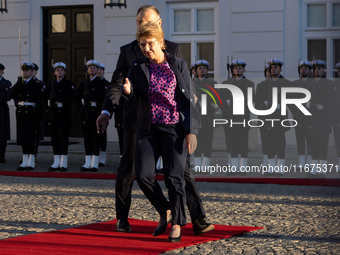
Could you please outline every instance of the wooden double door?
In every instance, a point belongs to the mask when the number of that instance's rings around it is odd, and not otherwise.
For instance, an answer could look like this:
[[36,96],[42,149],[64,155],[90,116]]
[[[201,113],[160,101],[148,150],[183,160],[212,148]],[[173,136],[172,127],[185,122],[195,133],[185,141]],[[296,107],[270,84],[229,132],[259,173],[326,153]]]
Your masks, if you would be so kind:
[[[66,79],[73,81],[77,87],[85,78],[85,66],[84,62],[93,58],[93,6],[68,6],[64,8],[57,7],[55,8],[48,8],[44,9],[44,16],[43,29],[44,43],[43,56],[44,69],[43,78],[46,83],[50,82],[53,76],[51,64],[58,62],[63,62],[67,65],[66,72]],[[72,117],[73,123],[70,132],[70,136],[75,137],[82,137],[80,118],[80,116],[73,106],[72,111]],[[45,135],[48,135],[48,128],[45,128]]]

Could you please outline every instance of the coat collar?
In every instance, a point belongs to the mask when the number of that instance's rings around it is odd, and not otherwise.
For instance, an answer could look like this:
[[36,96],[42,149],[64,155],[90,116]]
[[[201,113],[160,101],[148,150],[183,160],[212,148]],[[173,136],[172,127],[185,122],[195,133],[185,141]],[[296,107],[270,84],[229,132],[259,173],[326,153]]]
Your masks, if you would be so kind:
[[131,47],[136,56],[137,59],[143,58],[144,56],[139,46],[138,45],[138,41],[136,40],[131,43],[132,47]]

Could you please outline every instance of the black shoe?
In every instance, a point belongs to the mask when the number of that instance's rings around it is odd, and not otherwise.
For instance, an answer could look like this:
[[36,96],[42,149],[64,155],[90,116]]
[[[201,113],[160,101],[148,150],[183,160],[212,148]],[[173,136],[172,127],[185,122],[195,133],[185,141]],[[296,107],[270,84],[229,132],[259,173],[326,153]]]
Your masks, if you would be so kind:
[[89,168],[81,167],[80,172],[90,172],[91,170],[91,168]]
[[90,171],[93,172],[97,172],[98,170],[98,168],[96,168],[92,167]]
[[116,227],[116,231],[119,232],[127,233],[132,232],[130,225],[128,221],[128,220],[119,219],[118,221],[117,219]]
[[27,170],[26,169],[26,167],[19,166],[17,169],[19,171]]
[[153,236],[157,236],[165,232],[167,228],[168,224],[170,224],[170,223],[172,220],[172,214],[170,214],[165,224],[161,225],[161,226],[156,228],[153,234]]
[[101,163],[100,161],[99,166],[100,167],[105,166],[105,163]]
[[49,172],[58,171],[60,170],[60,168],[56,168],[50,167],[48,170]]
[[193,230],[195,235],[199,235],[200,234],[205,233],[214,229],[214,225],[210,223],[207,223],[204,218],[200,217],[196,219],[193,224]]
[[34,170],[34,167],[29,166],[25,168],[27,169],[25,170],[29,171]]
[[181,241],[181,238],[182,234],[181,232],[179,236],[174,238],[170,236],[168,238],[168,242],[177,243]]
[[63,167],[61,167],[60,170],[60,172],[66,172],[67,170],[67,168]]

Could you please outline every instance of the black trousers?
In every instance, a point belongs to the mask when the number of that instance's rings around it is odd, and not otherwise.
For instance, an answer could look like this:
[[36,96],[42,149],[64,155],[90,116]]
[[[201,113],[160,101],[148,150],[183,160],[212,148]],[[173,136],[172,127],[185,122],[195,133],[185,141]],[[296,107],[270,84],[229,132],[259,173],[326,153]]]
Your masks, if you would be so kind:
[[295,132],[297,147],[298,151],[298,155],[305,155],[306,151],[306,143],[307,145],[307,154],[310,155],[312,149],[311,148],[311,139],[308,138],[308,129],[307,129],[304,127],[295,127]]
[[88,128],[82,127],[83,134],[84,138],[85,154],[88,155],[93,155],[98,156],[100,151],[101,140],[103,136],[103,134],[98,134],[96,128]]
[[124,146],[123,148],[124,140],[124,132],[122,128],[120,127],[118,127],[117,130],[118,137],[119,143],[120,155],[123,155],[123,150]]
[[5,154],[7,145],[7,140],[3,140],[1,143],[0,150],[0,159],[4,159],[5,158]]
[[69,128],[68,127],[62,128],[58,128],[50,127],[51,135],[52,146],[54,155],[67,155],[68,153],[69,132]]
[[[131,192],[133,184],[134,178],[133,164],[134,158],[134,152],[135,144],[136,132],[124,129],[123,132],[123,149],[122,156],[120,160],[120,165],[117,173],[115,190],[116,194],[116,213],[117,219],[127,219],[129,212],[131,204]],[[188,158],[185,165],[184,177],[186,183],[185,188],[187,200],[186,202],[191,218],[192,223],[199,217],[205,218],[205,212],[203,207],[203,203],[200,196],[194,177],[190,169],[189,162]]]
[[268,155],[269,154],[270,146],[270,141],[268,133],[268,129],[264,128],[259,128],[260,130],[261,139],[262,151],[264,155]]
[[100,151],[101,151],[105,152],[107,147],[107,132],[105,131],[100,138],[101,140],[100,147]]
[[[179,123],[175,125],[151,125],[151,131],[139,130],[136,135],[135,158],[135,171],[138,184],[145,195],[160,215],[164,214],[167,209],[171,209],[172,217],[172,224],[182,226],[186,225],[185,205],[186,197],[184,175],[184,170],[186,161],[187,153],[185,146],[185,136],[183,128]],[[166,199],[158,182],[155,178],[155,168],[157,160],[161,155],[163,159],[165,187],[167,188],[170,202]]]
[[320,132],[315,133],[310,137],[312,137],[311,141],[312,145],[311,144],[312,149],[311,154],[313,160],[327,160],[328,151],[328,147],[329,135],[328,131]]
[[200,157],[203,152],[204,156],[210,158],[211,156],[212,149],[213,135],[213,115],[211,116],[205,115],[207,116],[202,115],[204,116],[201,116],[201,123],[202,127],[203,128],[199,129],[199,133],[197,137],[197,147],[195,151],[195,156]]
[[22,146],[23,155],[24,154],[30,154],[35,155],[36,149],[36,147],[34,146]]
[[229,128],[229,133],[230,131],[229,138],[230,142],[232,145],[229,150],[230,153],[232,158],[237,158],[239,153],[240,155],[241,153],[241,158],[247,158],[248,156],[248,145],[249,129],[245,128],[241,128],[237,127],[239,128]]
[[285,133],[284,131],[279,131],[271,129],[269,129],[265,135],[268,135],[268,146],[269,144],[268,151],[268,158],[270,159],[275,158],[275,155],[277,155],[277,158],[280,159],[284,159],[285,157],[285,150],[286,146]]

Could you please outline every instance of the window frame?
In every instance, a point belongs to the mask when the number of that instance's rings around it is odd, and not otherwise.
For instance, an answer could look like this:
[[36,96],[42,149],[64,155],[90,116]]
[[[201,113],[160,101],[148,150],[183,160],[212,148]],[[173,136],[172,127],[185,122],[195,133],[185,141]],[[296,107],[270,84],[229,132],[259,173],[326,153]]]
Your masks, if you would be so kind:
[[[191,62],[187,63],[189,68],[193,62],[198,60],[197,57],[197,43],[214,43],[214,54],[213,58],[214,64],[214,71],[208,71],[208,74],[212,74],[216,80],[219,74],[218,61],[218,57],[217,50],[219,47],[219,38],[218,33],[219,29],[218,24],[219,24],[218,15],[218,2],[213,2],[207,2],[185,3],[168,3],[168,9],[169,21],[168,26],[170,33],[169,40],[173,41],[177,43],[190,43],[191,47]],[[191,10],[191,32],[174,32],[174,10]],[[214,31],[196,31],[196,26],[197,10],[208,10],[206,9],[214,10]]]
[[[334,27],[332,26],[333,18],[332,13],[332,9],[334,2],[335,4],[339,3],[335,1],[326,1],[328,2],[317,0],[308,0],[304,2],[303,9],[303,25],[305,32],[310,31],[330,31],[339,30],[340,28],[340,27]],[[310,5],[321,5],[319,4],[326,5],[326,26],[324,27],[307,27],[308,16],[307,11],[307,6]]]

